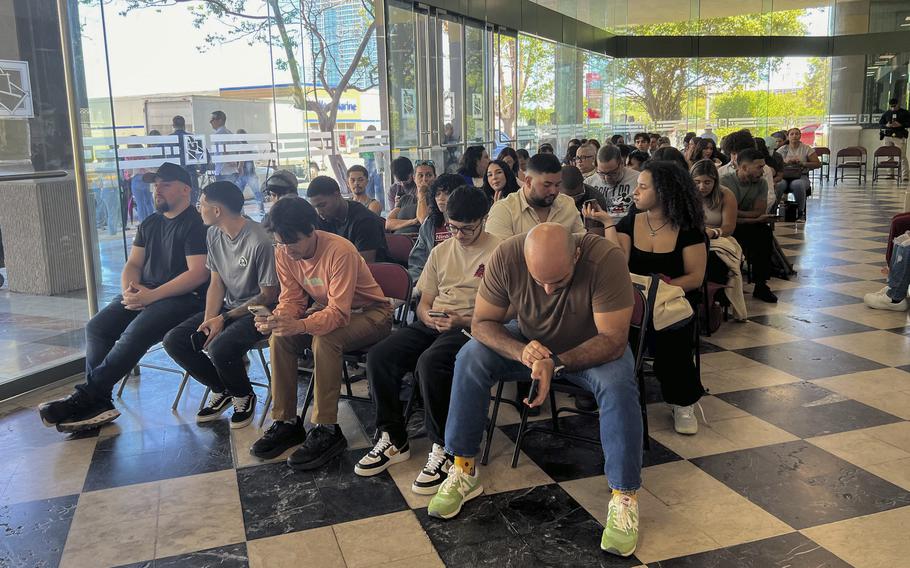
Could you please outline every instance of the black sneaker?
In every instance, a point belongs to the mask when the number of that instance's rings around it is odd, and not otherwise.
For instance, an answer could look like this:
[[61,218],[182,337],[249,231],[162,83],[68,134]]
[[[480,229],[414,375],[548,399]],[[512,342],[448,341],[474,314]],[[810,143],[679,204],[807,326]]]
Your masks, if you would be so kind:
[[449,469],[454,464],[454,458],[445,452],[444,448],[438,444],[434,443],[428,457],[428,461],[416,478],[412,485],[412,492],[423,495],[434,495],[438,490],[440,485],[446,480]]
[[596,411],[598,408],[597,403],[593,395],[585,393],[586,394],[575,394],[575,406],[578,410],[590,412]]
[[272,423],[260,439],[253,444],[250,449],[251,455],[263,459],[270,459],[275,458],[289,449],[304,442],[306,438],[306,431],[299,415],[294,422],[277,421]]
[[116,409],[110,400],[97,400],[81,390],[76,390],[70,395],[63,399],[47,402],[39,405],[39,413],[44,424],[48,426],[56,426],[57,430],[63,432],[74,432],[98,428],[113,421],[120,416],[120,412]]
[[380,474],[393,464],[402,462],[408,460],[410,456],[409,448],[409,444],[406,440],[400,447],[391,440],[387,432],[383,432],[380,438],[375,445],[355,466],[354,471],[358,476],[368,477]]
[[197,423],[212,421],[218,419],[231,405],[232,401],[232,397],[225,391],[219,393],[212,391],[210,395],[207,405],[196,414],[196,419]]
[[752,295],[756,298],[768,303],[778,303],[778,298],[770,289],[766,284],[756,284],[753,291]]
[[347,448],[347,442],[338,425],[327,425],[321,424],[316,426],[308,432],[306,440],[303,445],[292,453],[288,458],[287,462],[289,466],[296,470],[305,471],[316,469],[324,465],[342,453]]
[[234,411],[230,420],[230,427],[233,429],[242,428],[248,425],[252,422],[255,412],[257,398],[255,394],[251,393],[250,395],[242,397],[233,397],[233,403]]

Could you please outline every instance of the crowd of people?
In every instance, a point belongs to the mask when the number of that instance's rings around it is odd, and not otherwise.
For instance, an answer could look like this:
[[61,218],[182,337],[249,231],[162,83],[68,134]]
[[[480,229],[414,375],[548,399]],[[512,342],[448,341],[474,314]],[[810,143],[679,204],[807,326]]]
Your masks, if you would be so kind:
[[[434,517],[449,520],[484,489],[475,464],[485,430],[490,390],[499,380],[518,381],[523,404],[539,410],[555,377],[566,379],[590,393],[575,404],[598,412],[606,473],[611,489],[601,549],[623,556],[632,555],[638,540],[638,493],[641,483],[643,425],[628,339],[634,300],[631,274],[658,275],[694,306],[714,300],[703,297],[706,279],[720,283],[738,321],[747,317],[740,266],[748,258],[755,298],[769,303],[778,300],[768,286],[776,202],[791,191],[804,209],[808,170],[816,166],[818,157],[790,131],[775,153],[800,176],[778,179],[772,158],[748,130],[727,134],[719,148],[710,136],[689,137],[681,153],[659,134],[636,133],[633,148],[618,135],[605,142],[573,139],[563,161],[544,143],[534,155],[507,147],[492,161],[484,146],[468,146],[457,174],[437,174],[434,162],[397,157],[391,165],[395,181],[384,195],[387,219],[376,214],[383,206],[366,192],[371,172],[357,164],[347,170],[348,200],[334,179],[316,175],[300,197],[297,177],[284,169],[270,174],[262,190],[276,200],[260,224],[245,215],[237,173],[222,167],[215,182],[204,187],[194,208],[192,175],[178,164],[166,163],[143,178],[153,189],[155,211],[142,220],[121,278],[121,293],[86,324],[86,379],[68,396],[39,406],[43,423],[66,432],[99,427],[118,418],[111,390],[158,341],[172,358],[211,393],[196,420],[212,421],[231,409],[231,428],[249,425],[258,404],[242,357],[265,338],[271,350],[272,423],[249,450],[265,460],[292,450],[286,463],[296,470],[320,469],[348,446],[337,420],[344,352],[367,349],[366,373],[375,410],[376,444],[356,463],[355,474],[372,477],[411,457],[400,392],[407,373],[416,378],[432,448],[424,465],[415,471],[412,491],[433,496],[427,512]],[[679,435],[698,434],[697,403],[705,393],[695,362],[697,321],[694,316],[649,335],[648,347],[663,396]],[[369,263],[389,261],[386,232],[411,234],[415,243],[406,264],[417,294],[415,318],[393,330],[393,306],[372,274]],[[298,359],[308,352],[312,358],[313,404],[308,431],[298,409]]]

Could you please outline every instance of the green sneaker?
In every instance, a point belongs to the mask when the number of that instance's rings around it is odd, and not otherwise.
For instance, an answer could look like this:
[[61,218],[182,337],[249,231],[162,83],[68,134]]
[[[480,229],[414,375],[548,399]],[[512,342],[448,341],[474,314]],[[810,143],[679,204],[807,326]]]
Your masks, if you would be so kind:
[[469,475],[456,465],[451,465],[447,477],[431,500],[428,506],[428,514],[433,517],[444,519],[450,519],[459,514],[464,503],[482,494],[484,490],[477,475]]
[[629,495],[618,493],[613,495],[609,504],[607,522],[602,535],[601,550],[624,557],[632,555],[637,545],[638,535],[638,506],[637,499]]

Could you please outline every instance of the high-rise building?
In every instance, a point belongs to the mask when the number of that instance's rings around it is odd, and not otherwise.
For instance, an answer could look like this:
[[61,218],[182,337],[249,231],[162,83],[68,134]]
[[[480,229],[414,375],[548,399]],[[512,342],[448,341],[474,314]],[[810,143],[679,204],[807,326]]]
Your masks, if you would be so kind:
[[[355,55],[370,22],[370,16],[366,14],[361,0],[304,0],[312,6],[311,13],[316,20],[316,25],[326,44],[325,74],[329,87],[336,87],[353,62]],[[352,76],[351,86],[364,89],[376,84],[376,78],[371,76],[374,65],[363,64]],[[307,63],[308,82],[318,82],[311,79],[316,77],[315,67],[321,65],[321,60],[317,58],[314,65],[313,54],[319,54],[321,45],[318,38],[314,34],[310,39],[310,51]],[[363,53],[363,59],[372,62],[377,62],[376,38],[373,32],[369,44]]]

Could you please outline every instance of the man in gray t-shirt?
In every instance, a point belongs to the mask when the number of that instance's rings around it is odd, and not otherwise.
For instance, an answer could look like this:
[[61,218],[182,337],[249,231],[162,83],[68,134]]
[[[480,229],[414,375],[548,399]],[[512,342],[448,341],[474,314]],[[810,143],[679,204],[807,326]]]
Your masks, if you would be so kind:
[[620,151],[617,146],[611,144],[602,146],[598,152],[596,171],[585,179],[584,183],[594,188],[605,198],[607,205],[607,213],[617,221],[626,215],[632,203],[632,195],[636,187],[639,173],[625,165]]
[[242,356],[264,337],[254,327],[250,306],[272,307],[277,301],[279,287],[271,238],[260,225],[243,215],[244,195],[234,183],[219,181],[204,187],[198,206],[203,220],[209,227],[207,234],[208,251],[206,265],[211,274],[204,312],[197,313],[169,332],[162,341],[168,354],[197,380],[211,389],[211,396],[207,405],[197,413],[197,422],[216,420],[233,402],[232,428],[240,428],[251,423],[255,410],[256,397],[253,392]]

